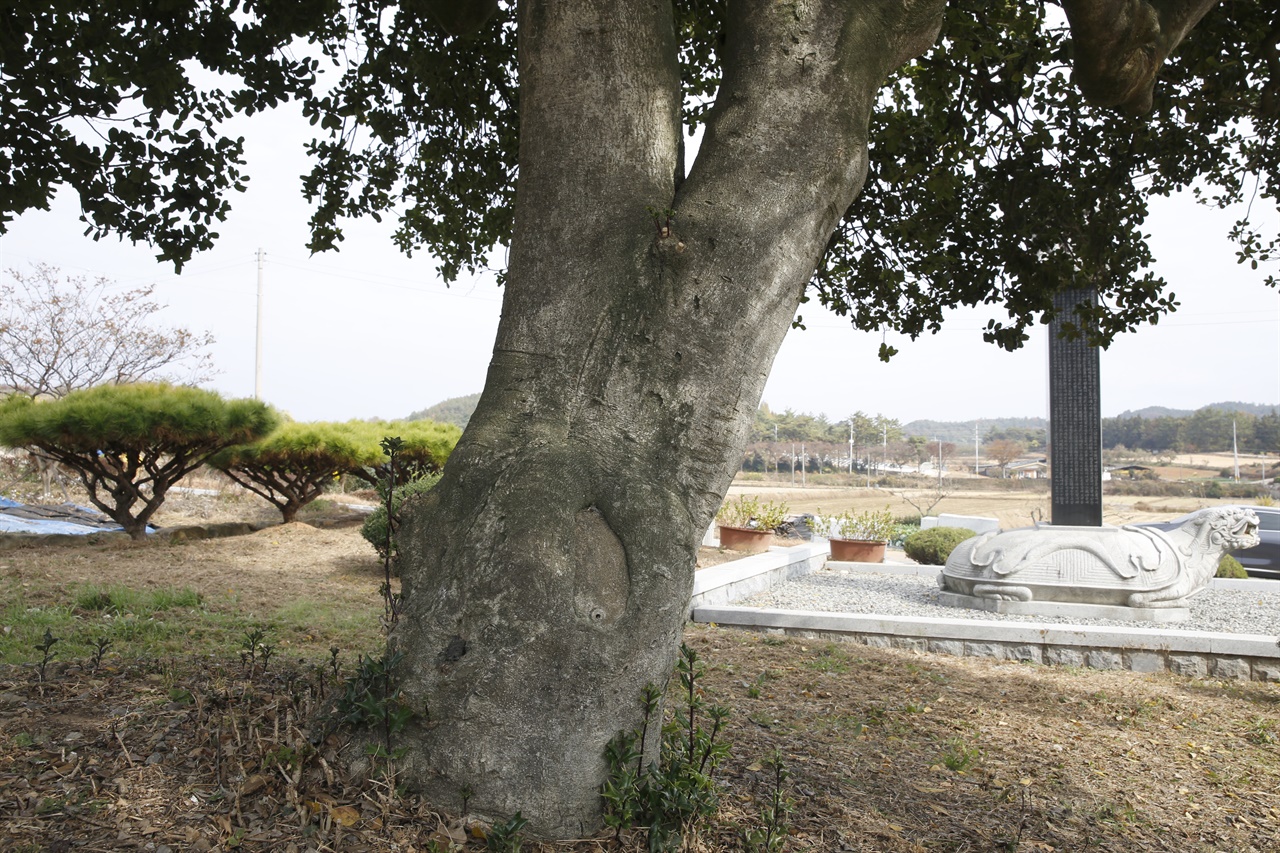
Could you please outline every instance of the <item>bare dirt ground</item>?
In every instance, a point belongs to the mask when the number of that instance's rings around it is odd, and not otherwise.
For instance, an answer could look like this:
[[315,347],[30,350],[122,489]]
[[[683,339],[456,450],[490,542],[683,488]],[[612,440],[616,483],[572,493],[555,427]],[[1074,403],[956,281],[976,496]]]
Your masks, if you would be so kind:
[[[1220,683],[1175,677],[1058,668],[802,641],[692,625],[686,636],[708,664],[705,697],[732,709],[726,735],[734,750],[719,774],[723,787],[720,813],[689,840],[689,850],[742,850],[737,827],[756,823],[772,777],[765,761],[776,749],[791,772],[788,849],[831,851],[1168,851],[1272,853],[1280,848],[1280,685]],[[141,661],[59,661],[42,683],[31,666],[0,668],[0,849],[7,851],[426,851],[430,843],[484,848],[467,819],[391,793],[386,782],[345,778],[329,708],[351,661],[335,676],[322,664],[256,666],[239,660],[213,658],[192,653]],[[298,522],[231,539],[21,548],[0,552],[0,581],[23,586],[32,600],[55,600],[78,583],[193,586],[218,606],[268,613],[291,597],[321,594],[341,608],[378,608],[379,563],[354,527],[320,529]],[[165,523],[243,519],[250,504],[206,495],[176,500]],[[602,837],[525,849],[588,851],[618,849]],[[974,512],[1013,504],[996,494],[994,504],[958,504],[954,511]],[[878,509],[885,496],[871,493],[850,499]],[[643,838],[631,833],[620,849],[641,849]],[[804,498],[837,509],[826,494]],[[346,511],[327,506],[314,519]]]
[[244,614],[266,616],[285,600],[302,597],[322,597],[340,605],[366,604],[382,579],[382,565],[375,552],[354,528],[319,529],[302,522],[272,526],[248,535],[196,541],[132,543],[124,540],[96,546],[75,544],[51,547],[14,549],[0,555],[3,576],[19,580],[28,588],[32,603],[45,603],[80,584],[119,585],[134,589],[189,586],[211,602],[230,597],[228,604]]

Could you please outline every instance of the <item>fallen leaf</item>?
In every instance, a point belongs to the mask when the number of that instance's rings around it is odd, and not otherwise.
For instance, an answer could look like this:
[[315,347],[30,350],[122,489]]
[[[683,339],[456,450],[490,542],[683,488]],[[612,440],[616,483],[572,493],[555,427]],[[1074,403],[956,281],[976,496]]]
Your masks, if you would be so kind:
[[330,809],[330,814],[334,821],[345,827],[350,827],[355,825],[359,819],[359,812],[354,808],[350,806],[337,806]]
[[242,796],[250,795],[266,786],[267,782],[266,777],[261,774],[254,774],[246,779],[242,785],[240,791]]

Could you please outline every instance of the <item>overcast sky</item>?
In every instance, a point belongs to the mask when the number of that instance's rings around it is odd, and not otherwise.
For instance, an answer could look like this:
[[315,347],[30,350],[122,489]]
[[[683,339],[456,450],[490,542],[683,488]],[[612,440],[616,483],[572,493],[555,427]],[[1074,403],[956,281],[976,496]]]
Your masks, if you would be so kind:
[[[229,396],[253,395],[258,249],[264,249],[263,398],[301,420],[401,417],[445,399],[481,391],[498,321],[501,294],[491,275],[444,287],[426,255],[407,259],[390,243],[390,224],[351,223],[340,252],[311,257],[306,248],[308,211],[296,179],[307,167],[301,147],[311,128],[287,111],[255,117],[244,129],[252,180],[248,193],[232,198],[233,209],[215,249],[191,261],[180,276],[155,261],[150,247],[84,237],[75,195],[62,191],[51,211],[24,214],[0,238],[0,266],[25,270],[38,261],[59,266],[66,273],[108,277],[122,290],[153,283],[163,304],[162,323],[212,332],[218,375],[211,386]],[[1254,272],[1236,264],[1234,246],[1225,238],[1232,217],[1182,199],[1154,205],[1149,223],[1157,267],[1183,305],[1175,315],[1117,341],[1102,357],[1103,416],[1153,405],[1190,409],[1226,399],[1280,405],[1280,294],[1261,283],[1266,271],[1280,276],[1280,263]],[[825,414],[836,421],[857,410],[909,421],[916,419],[958,420],[1047,414],[1046,349],[1043,329],[1021,352],[1008,353],[982,342],[980,331],[993,308],[954,313],[939,334],[914,342],[888,337],[902,352],[886,365],[876,359],[880,335],[854,332],[845,321],[808,304],[802,311],[808,330],[789,332],[762,399],[773,408]]]

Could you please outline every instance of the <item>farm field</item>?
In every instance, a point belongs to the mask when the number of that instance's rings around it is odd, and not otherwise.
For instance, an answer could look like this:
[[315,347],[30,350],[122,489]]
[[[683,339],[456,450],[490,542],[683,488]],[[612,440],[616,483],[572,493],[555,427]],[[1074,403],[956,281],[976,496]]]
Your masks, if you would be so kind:
[[[835,487],[816,485],[804,487],[739,480],[729,489],[729,495],[750,494],[765,500],[785,502],[793,513],[813,512],[819,509],[829,513],[889,508],[895,517],[915,515],[918,507],[929,506],[936,496],[935,488],[922,486],[887,489],[859,487]],[[1047,486],[1040,490],[998,491],[965,487],[973,481],[960,479],[945,486],[946,495],[933,508],[931,514],[945,513],[996,517],[1005,529],[1032,525],[1037,520],[1049,520],[1050,501]],[[1104,496],[1104,523],[1118,525],[1150,520],[1167,520],[1171,515],[1187,513],[1204,507],[1245,502],[1238,499],[1218,499],[1187,496]]]

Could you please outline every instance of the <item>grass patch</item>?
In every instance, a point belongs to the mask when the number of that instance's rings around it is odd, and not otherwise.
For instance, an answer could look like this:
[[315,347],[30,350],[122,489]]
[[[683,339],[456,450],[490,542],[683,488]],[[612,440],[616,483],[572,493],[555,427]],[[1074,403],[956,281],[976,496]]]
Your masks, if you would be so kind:
[[845,674],[850,670],[848,655],[842,650],[833,645],[829,645],[819,651],[817,657],[806,660],[804,665],[819,672],[838,674]]
[[105,587],[89,584],[77,589],[73,595],[73,604],[76,609],[110,615],[150,616],[158,612],[181,608],[201,608],[202,598],[198,592],[186,587],[178,589],[164,588],[145,590],[134,590],[118,585]]
[[374,648],[384,641],[385,635],[378,617],[382,613],[377,601],[370,601],[370,607],[354,610],[348,606],[311,599],[300,599],[285,603],[275,611],[272,623],[278,626],[281,637],[295,644],[315,644],[317,648],[327,648],[334,645],[358,649]]
[[[186,587],[141,589],[87,584],[64,592],[59,600],[35,603],[14,583],[4,593],[9,602],[0,609],[0,663],[17,665],[38,663],[44,654],[37,648],[47,630],[57,641],[52,649],[54,665],[74,663],[86,665],[118,658],[133,660],[197,653],[236,657],[246,633],[262,626],[262,620],[236,612],[222,602],[208,602],[196,591]],[[266,624],[291,657],[327,659],[330,647],[373,648],[382,640],[376,599],[366,608],[353,609],[318,600],[300,599],[279,607]]]

